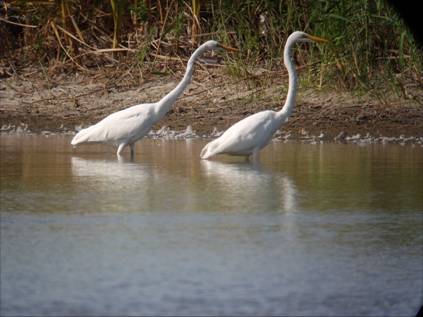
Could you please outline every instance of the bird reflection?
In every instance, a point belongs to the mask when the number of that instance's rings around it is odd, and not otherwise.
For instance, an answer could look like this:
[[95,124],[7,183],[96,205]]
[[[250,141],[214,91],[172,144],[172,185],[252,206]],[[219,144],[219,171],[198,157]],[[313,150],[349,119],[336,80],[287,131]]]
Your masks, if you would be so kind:
[[83,191],[91,197],[96,197],[95,203],[103,205],[106,203],[114,209],[132,210],[141,211],[150,211],[157,210],[162,211],[185,210],[195,210],[194,206],[198,196],[197,187],[190,186],[190,178],[172,173],[170,167],[164,168],[160,165],[152,165],[148,163],[144,163],[127,161],[122,160],[116,161],[115,158],[108,160],[95,159],[91,158],[72,157],[72,172],[75,178],[74,186],[78,187],[78,191]]
[[[226,208],[230,209],[252,211],[258,211],[267,210],[272,211],[276,210],[288,212],[294,212],[297,207],[297,189],[291,178],[284,174],[280,173],[266,171],[259,163],[228,163],[215,161],[201,160],[201,169],[208,179],[208,192],[213,193],[218,192],[214,196],[209,194],[209,199],[219,200],[219,204],[224,204]],[[215,203],[213,200],[209,203]]]
[[241,163],[228,163],[204,160],[198,165],[194,164],[187,175],[185,168],[174,174],[161,166],[153,166],[137,162],[98,159],[77,157],[71,157],[72,173],[75,179],[73,183],[78,190],[87,194],[87,198],[91,197],[88,202],[92,205],[94,197],[98,204],[106,203],[114,208],[126,206],[135,210],[165,210],[258,212],[263,211],[272,211],[295,212],[297,208],[297,189],[291,178],[284,174],[273,171],[268,171],[259,164]]
[[144,165],[138,163],[134,163],[127,159],[121,158],[117,162],[115,158],[108,160],[102,159],[75,157],[74,155],[71,159],[72,172],[73,176],[78,177],[78,182],[83,184],[95,186],[99,190],[116,191],[121,193],[126,189],[137,188],[141,189],[149,184],[155,176],[154,170],[151,169]]

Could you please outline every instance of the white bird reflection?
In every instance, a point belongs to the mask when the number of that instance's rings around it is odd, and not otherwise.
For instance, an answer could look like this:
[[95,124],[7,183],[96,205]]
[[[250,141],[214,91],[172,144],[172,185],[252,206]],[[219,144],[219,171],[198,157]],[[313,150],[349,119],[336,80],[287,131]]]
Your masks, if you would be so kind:
[[73,176],[86,177],[108,178],[108,181],[115,180],[121,181],[130,178],[133,182],[149,176],[151,170],[140,164],[135,163],[123,157],[122,157],[117,160],[115,158],[110,160],[91,158],[85,158],[73,156],[71,159],[72,170]]
[[297,190],[295,185],[291,178],[284,174],[272,171],[271,173],[264,170],[260,164],[240,163],[227,163],[214,161],[202,160],[201,165],[203,172],[208,178],[207,188],[209,193],[215,193],[213,198],[209,194],[209,199],[223,201],[228,209],[251,211],[276,210],[287,212],[295,212],[297,207]]
[[156,165],[148,163],[132,162],[76,157],[72,157],[71,161],[74,180],[73,185],[77,191],[83,193],[81,201],[75,202],[84,209],[91,210],[96,208],[101,210],[168,211],[188,211],[192,212],[211,211],[257,212],[264,211],[282,211],[286,213],[295,212],[297,208],[297,189],[291,178],[282,173],[264,170],[258,165],[252,165],[248,163],[226,163],[211,161],[203,161],[188,166],[173,165],[166,162]]
[[87,159],[79,157],[72,157],[72,173],[75,178],[74,186],[78,187],[78,192],[84,192],[87,197],[86,208],[94,209],[99,206],[108,211],[122,210],[127,211],[170,211],[193,210],[197,199],[196,187],[190,185],[190,178],[179,174],[185,170],[174,171],[173,167],[168,164],[164,166],[160,164],[155,165],[150,162],[141,163],[122,160],[115,160]]
[[158,177],[156,170],[152,169],[147,166],[141,164],[121,161],[111,160],[88,159],[79,157],[71,157],[72,172],[74,179],[73,184],[76,192],[82,193],[75,203],[80,211],[123,211],[148,209],[152,202],[149,198],[151,196],[150,189]]

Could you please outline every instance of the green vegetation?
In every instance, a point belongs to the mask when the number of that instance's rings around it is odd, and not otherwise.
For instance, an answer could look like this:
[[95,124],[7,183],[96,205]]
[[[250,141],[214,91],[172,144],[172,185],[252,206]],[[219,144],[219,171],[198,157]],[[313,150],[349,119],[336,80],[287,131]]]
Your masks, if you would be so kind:
[[3,20],[0,24],[0,31],[5,42],[0,58],[23,56],[27,59],[35,58],[48,66],[58,62],[85,70],[123,59],[145,65],[161,61],[166,57],[187,57],[199,43],[212,38],[240,48],[240,52],[231,60],[228,71],[239,76],[248,76],[249,70],[258,66],[271,70],[283,69],[281,57],[286,38],[293,30],[300,30],[330,39],[329,45],[302,45],[296,52],[296,59],[299,65],[304,65],[305,81],[310,84],[351,90],[370,89],[387,89],[405,95],[407,86],[422,87],[422,50],[416,45],[411,33],[389,5],[382,0],[348,0],[344,1],[322,0],[318,1],[296,0],[275,1],[271,0],[233,0],[193,1],[171,0],[162,1],[142,0],[73,0],[27,1],[5,1],[2,11]]

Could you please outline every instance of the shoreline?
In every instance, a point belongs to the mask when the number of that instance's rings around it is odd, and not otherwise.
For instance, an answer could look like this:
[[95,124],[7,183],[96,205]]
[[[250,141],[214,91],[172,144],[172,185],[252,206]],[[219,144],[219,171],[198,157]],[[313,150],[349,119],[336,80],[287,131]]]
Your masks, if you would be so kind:
[[[375,144],[392,144],[420,146],[423,147],[423,136],[409,136],[401,135],[397,137],[379,136],[373,136],[368,133],[365,135],[358,134],[352,135],[342,132],[337,136],[332,138],[328,137],[322,133],[319,135],[305,134],[302,136],[294,136],[289,132],[285,132],[277,131],[274,136],[271,142],[295,142],[307,144],[339,143],[348,144],[366,145]],[[187,126],[185,130],[173,130],[166,126],[164,126],[158,130],[152,130],[143,138],[174,141],[177,140],[210,140],[219,137],[224,131],[215,130],[209,134],[199,134],[193,130],[191,126]],[[74,131],[64,128],[60,131],[53,131],[45,130],[36,132],[29,130],[27,125],[23,124],[16,126],[12,125],[0,127],[0,137],[5,135],[10,136],[21,136],[32,135],[49,137],[50,136],[65,135],[72,136],[76,134],[80,127],[76,127]],[[139,141],[143,139],[142,137]]]
[[[177,84],[181,77],[181,71],[171,76],[162,76],[149,73],[140,78],[134,76],[129,80],[127,74],[122,74],[117,70],[99,70],[93,74],[77,73],[44,77],[37,68],[23,70],[17,75],[0,79],[0,133],[71,133],[97,122],[111,113],[137,104],[159,100]],[[288,122],[274,136],[283,140],[330,141],[352,142],[358,140],[374,143],[408,143],[421,144],[423,137],[423,106],[419,103],[423,96],[423,92],[415,92],[416,98],[403,99],[393,96],[384,96],[383,100],[374,97],[353,95],[346,92],[338,92],[306,88],[301,83],[296,106]],[[160,122],[153,127],[153,135],[165,137],[183,135],[187,137],[216,137],[234,123],[256,112],[264,110],[279,110],[283,105],[286,93],[286,74],[278,73],[260,80],[248,79],[238,79],[228,76],[220,69],[203,69],[199,67],[189,87]],[[169,136],[162,135],[167,128]]]

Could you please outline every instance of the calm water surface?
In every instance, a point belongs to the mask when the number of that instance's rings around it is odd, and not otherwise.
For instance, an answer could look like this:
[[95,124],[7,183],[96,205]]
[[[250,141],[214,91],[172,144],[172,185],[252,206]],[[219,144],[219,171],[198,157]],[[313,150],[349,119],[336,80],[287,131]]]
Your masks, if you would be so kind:
[[144,140],[138,144],[135,161],[116,159],[113,148],[101,145],[85,146],[74,150],[69,146],[70,136],[18,136],[0,135],[1,161],[1,258],[0,315],[297,315],[381,315],[386,316],[415,315],[423,299],[423,148],[418,146],[321,144],[317,145],[272,143],[262,152],[260,164],[252,165],[239,158],[222,157],[219,161],[199,161],[199,153],[205,141],[182,141]]

